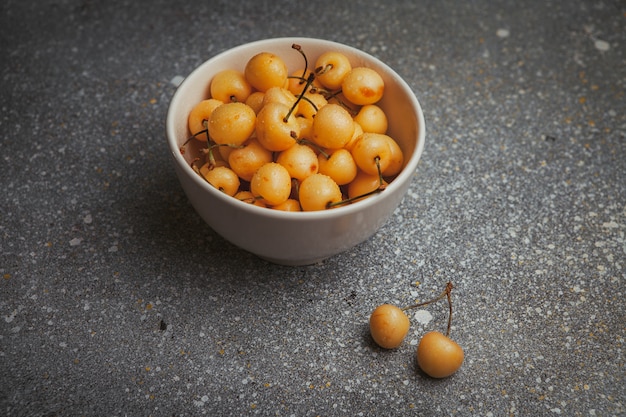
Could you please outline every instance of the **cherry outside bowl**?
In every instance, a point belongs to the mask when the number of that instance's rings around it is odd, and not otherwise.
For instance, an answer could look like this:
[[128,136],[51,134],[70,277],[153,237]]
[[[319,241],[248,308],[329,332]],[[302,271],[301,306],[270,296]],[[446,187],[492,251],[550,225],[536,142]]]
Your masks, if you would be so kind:
[[[211,58],[192,71],[179,86],[171,101],[166,118],[166,138],[175,170],[184,191],[195,210],[211,228],[229,242],[270,262],[285,265],[303,265],[312,264],[348,250],[370,238],[385,224],[404,197],[412,180],[424,148],[425,126],[422,109],[412,90],[400,76],[380,60],[362,51],[346,45],[321,39],[291,37],[261,40],[235,47]],[[375,69],[382,77],[385,83],[384,97],[377,103],[385,112],[389,121],[388,135],[397,141],[404,153],[404,168],[384,191],[356,203],[328,210],[309,212],[285,212],[244,203],[217,190],[191,168],[190,163],[199,154],[199,144],[192,140],[183,154],[180,149],[189,136],[187,118],[194,105],[209,96],[209,82],[217,72],[226,69],[236,69],[243,71],[247,60],[259,52],[271,52],[281,57],[287,65],[290,73],[303,66],[303,57],[291,47],[294,43],[301,46],[311,66],[322,52],[333,50],[341,52],[349,58],[353,66],[365,66]]]

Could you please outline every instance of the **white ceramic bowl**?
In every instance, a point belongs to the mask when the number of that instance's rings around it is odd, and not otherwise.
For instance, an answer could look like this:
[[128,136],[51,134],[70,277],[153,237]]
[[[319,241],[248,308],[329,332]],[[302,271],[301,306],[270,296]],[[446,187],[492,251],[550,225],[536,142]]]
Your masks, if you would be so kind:
[[[273,263],[288,265],[304,265],[314,263],[347,250],[371,237],[387,221],[406,193],[414,174],[424,147],[425,125],[421,107],[412,90],[403,79],[384,63],[368,54],[352,47],[326,40],[293,37],[262,40],[238,46],[213,57],[199,66],[181,83],[173,97],[167,114],[166,125],[167,141],[176,172],[186,195],[197,212],[212,229],[235,245]],[[277,54],[286,62],[290,72],[301,67],[304,61],[301,55],[291,47],[294,43],[299,44],[308,57],[309,65],[313,65],[317,56],[326,51],[335,50],[344,53],[354,66],[365,66],[375,69],[385,81],[385,93],[379,104],[386,113],[389,120],[388,134],[398,142],[405,156],[405,167],[384,191],[359,202],[329,210],[310,212],[284,212],[256,206],[242,202],[219,191],[209,184],[190,167],[190,162],[198,153],[198,148],[188,147],[183,155],[179,149],[188,137],[187,118],[193,106],[208,96],[209,82],[217,72],[229,68],[243,70],[248,59],[259,52],[265,51]]]

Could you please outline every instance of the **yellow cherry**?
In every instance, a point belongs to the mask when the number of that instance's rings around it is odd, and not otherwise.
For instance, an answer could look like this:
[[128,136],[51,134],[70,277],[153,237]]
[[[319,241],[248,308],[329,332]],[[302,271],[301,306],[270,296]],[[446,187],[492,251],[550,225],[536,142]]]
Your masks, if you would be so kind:
[[313,120],[313,134],[312,141],[322,148],[335,149],[343,148],[350,140],[354,132],[354,121],[348,111],[338,104],[327,104],[319,109]]
[[399,307],[389,304],[382,304],[375,309],[372,313],[369,320],[370,332],[375,342],[380,346],[386,349],[392,349],[400,346],[408,333],[410,325],[410,321],[404,312]]
[[252,87],[246,79],[244,74],[239,71],[231,69],[227,69],[221,71],[214,76],[210,85],[210,93],[212,98],[217,99],[225,103],[228,102],[245,102],[248,97],[252,92]]
[[320,173],[330,176],[338,185],[344,185],[348,184],[354,180],[357,174],[358,169],[350,152],[346,149],[343,148],[332,151],[327,155],[321,153],[317,156]]
[[276,159],[277,162],[285,167],[289,173],[291,177],[301,181],[309,176],[318,172],[319,166],[318,157],[311,147],[303,144],[296,143],[296,144],[281,152]]
[[346,55],[337,51],[328,51],[321,54],[317,59],[315,63],[317,78],[321,84],[330,90],[336,90],[341,88],[342,82],[345,76],[349,73],[352,68],[351,64]]
[[300,125],[295,115],[291,113],[285,122],[285,117],[289,114],[290,108],[284,104],[277,102],[270,102],[260,110],[256,120],[256,130],[257,138],[262,145],[268,150],[277,152],[285,150],[294,145],[300,133]]
[[364,132],[371,132],[385,134],[388,127],[388,120],[386,115],[382,108],[374,104],[369,104],[361,107],[354,119],[363,129]]
[[204,176],[207,181],[216,188],[230,196],[234,196],[238,192],[240,184],[239,177],[229,168],[225,166],[218,166],[207,171]]
[[267,204],[271,206],[277,205],[283,203],[290,197],[291,189],[291,178],[287,170],[281,165],[275,162],[271,162],[264,165],[257,170],[250,181],[250,190],[254,196],[262,199]]
[[309,176],[302,181],[299,188],[299,200],[303,211],[315,211],[328,209],[332,203],[336,203],[342,200],[342,194],[340,189],[334,180],[328,176],[318,173]]
[[457,371],[461,366],[464,360],[464,353],[461,347],[447,336],[437,331],[432,331],[425,334],[419,343],[416,355],[418,364],[425,373],[434,378],[443,378],[451,375]]
[[285,62],[278,56],[269,52],[260,52],[252,57],[246,64],[244,72],[246,78],[251,85],[256,89],[263,92],[267,91],[270,87],[285,87],[287,84],[288,71]]
[[227,158],[230,167],[241,179],[249,182],[254,174],[259,168],[267,163],[271,162],[273,157],[272,152],[266,149],[260,144],[256,138],[252,137],[241,147],[235,148],[228,147],[230,151]]
[[381,76],[373,69],[366,67],[355,67],[345,76],[342,82],[342,93],[349,101],[357,105],[362,105],[373,104],[377,102],[382,98],[384,91],[384,82]]
[[356,142],[352,148],[351,153],[358,167],[363,171],[372,175],[378,175],[379,171],[384,172],[391,162],[391,150],[386,135],[377,133],[365,132]]
[[251,136],[255,129],[256,123],[256,115],[253,109],[244,103],[236,102],[230,102],[222,105],[214,109],[208,121],[208,127],[209,135],[217,144],[238,146],[242,144]]
[[212,112],[218,107],[225,103],[216,99],[211,98],[209,99],[203,100],[193,107],[188,117],[188,128],[191,134],[198,140],[206,142],[208,141],[208,130],[207,132],[208,121]]

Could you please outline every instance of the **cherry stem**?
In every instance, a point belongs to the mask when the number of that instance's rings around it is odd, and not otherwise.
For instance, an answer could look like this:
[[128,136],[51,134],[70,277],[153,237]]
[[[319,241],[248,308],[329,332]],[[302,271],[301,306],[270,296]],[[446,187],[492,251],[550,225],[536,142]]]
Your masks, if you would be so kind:
[[447,338],[450,333],[451,328],[452,316],[452,307],[451,292],[454,287],[452,283],[448,282],[445,289],[441,294],[434,298],[426,301],[408,306],[402,308],[403,311],[431,304],[439,301],[444,298],[448,299],[449,310],[449,314],[446,335]]
[[449,309],[449,314],[447,328],[446,333],[446,337],[449,337],[450,332],[451,328],[452,318],[452,306],[451,293],[452,285],[449,281],[447,288],[446,286],[447,289],[449,285],[449,289],[446,293],[448,301]]
[[201,159],[197,157],[192,160],[190,165],[193,170],[197,173],[200,174],[200,172],[197,166],[196,162],[197,162]]
[[251,197],[246,197],[239,199],[240,201],[251,204],[259,200],[263,200],[261,196],[253,196]]
[[208,129],[204,129],[200,131],[194,134],[193,134],[185,140],[185,142],[181,145],[181,149],[185,147],[191,140],[196,139],[197,139],[197,136],[202,134],[206,134],[208,139]]
[[296,108],[299,103],[302,99],[307,90],[314,80],[315,79],[315,75],[316,74],[312,73],[308,76],[306,84],[301,93],[297,98],[293,105],[287,114],[283,119],[283,122],[287,123],[288,120],[291,115]]
[[351,107],[344,101],[338,96],[342,91],[341,89],[333,93],[328,97],[327,96],[327,100],[329,100],[333,98],[344,108],[353,116],[357,115],[358,113],[356,110]]
[[304,66],[305,71],[308,67],[308,60],[306,55],[302,50],[301,45],[293,43],[291,48],[296,50],[303,56],[305,65]]
[[[349,198],[336,202],[328,202],[327,208],[335,207],[338,206],[350,203],[357,200],[380,192],[384,190],[387,186],[384,182],[382,174],[380,167],[380,157],[376,156],[374,161],[377,167],[378,172],[379,176],[379,186],[375,189],[357,196]],[[325,158],[328,159],[328,157]]]
[[314,72],[318,74],[318,75],[322,75],[333,68],[333,66],[332,64],[328,64],[325,66],[320,66],[316,68],[315,68]]
[[357,196],[356,196],[339,201],[335,202],[330,202],[327,204],[327,208],[330,208],[351,203],[355,201],[383,191],[386,188],[386,184],[382,184],[377,188],[375,189]]
[[297,139],[297,143],[313,147],[314,148],[327,159],[329,159],[330,155],[321,147],[315,143],[305,138],[300,138],[302,139]]
[[316,105],[310,98],[303,96],[302,95],[302,100],[304,100],[308,102],[314,109],[316,113],[318,111],[318,107]]
[[208,161],[210,165],[212,167],[216,165],[216,162],[213,150],[214,146],[210,146],[207,151],[208,155]]
[[377,170],[379,177],[379,187],[383,185],[383,177],[382,172],[380,166],[380,157],[378,156],[375,157],[375,162],[377,169]]

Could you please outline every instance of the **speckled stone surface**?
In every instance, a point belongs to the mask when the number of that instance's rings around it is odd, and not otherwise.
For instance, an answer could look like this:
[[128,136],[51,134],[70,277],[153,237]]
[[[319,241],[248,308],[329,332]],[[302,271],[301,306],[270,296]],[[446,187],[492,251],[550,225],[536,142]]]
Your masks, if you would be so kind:
[[[360,2],[318,1],[98,2],[65,0],[29,2],[9,0],[0,4],[1,105],[0,178],[0,414],[10,416],[195,416],[199,415],[344,416],[616,416],[625,414],[626,258],[626,5],[620,1],[418,1]],[[308,267],[275,266],[233,247],[205,226],[190,206],[175,177],[164,141],[164,121],[175,80],[218,52],[248,41],[277,36],[312,36],[346,43],[378,56],[405,77],[425,109],[427,145],[408,195],[386,225],[371,239],[348,252]],[[411,312],[412,328],[403,346],[388,352],[374,346],[366,326],[373,307],[384,302],[406,305],[438,294],[449,279],[455,286],[452,337],[465,349],[465,365],[450,378],[434,381],[420,372],[413,357],[420,337],[427,330],[446,330],[446,303]]]

